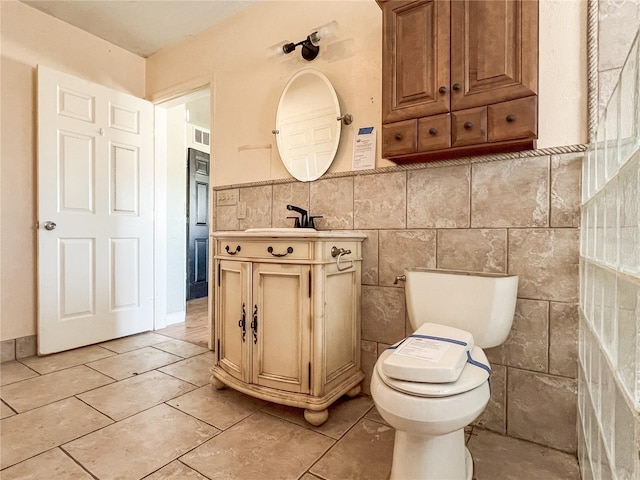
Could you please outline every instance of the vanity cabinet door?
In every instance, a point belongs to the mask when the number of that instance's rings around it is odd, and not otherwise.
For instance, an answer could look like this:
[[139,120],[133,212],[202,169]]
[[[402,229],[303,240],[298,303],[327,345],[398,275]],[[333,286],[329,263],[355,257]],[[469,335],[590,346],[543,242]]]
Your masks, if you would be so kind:
[[289,392],[310,393],[310,347],[311,329],[310,266],[306,265],[255,263],[253,267],[253,300],[251,308],[251,343],[253,347],[252,372],[252,383]]
[[243,381],[249,381],[249,374],[248,370],[251,339],[250,319],[251,311],[251,262],[219,260],[219,277],[215,300],[216,310],[216,327],[217,347],[219,358],[218,363],[219,367],[232,376]]
[[538,2],[527,0],[496,1],[492,0],[478,0],[474,1],[451,1],[451,110],[458,110],[493,104],[510,100],[536,95],[538,74]]
[[446,112],[449,110],[449,13],[450,7],[449,2],[433,0],[391,1],[382,3],[383,15],[383,123],[393,122]]

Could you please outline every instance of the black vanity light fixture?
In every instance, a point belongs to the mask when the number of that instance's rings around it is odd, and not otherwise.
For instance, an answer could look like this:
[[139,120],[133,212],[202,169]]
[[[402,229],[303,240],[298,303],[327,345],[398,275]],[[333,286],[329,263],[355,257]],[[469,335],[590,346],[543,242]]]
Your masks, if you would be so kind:
[[276,55],[278,56],[291,53],[299,46],[301,46],[301,55],[305,60],[310,61],[314,60],[317,56],[320,50],[319,43],[325,43],[339,36],[339,27],[336,21],[333,21],[316,29],[303,40],[297,43],[289,42],[276,46]]

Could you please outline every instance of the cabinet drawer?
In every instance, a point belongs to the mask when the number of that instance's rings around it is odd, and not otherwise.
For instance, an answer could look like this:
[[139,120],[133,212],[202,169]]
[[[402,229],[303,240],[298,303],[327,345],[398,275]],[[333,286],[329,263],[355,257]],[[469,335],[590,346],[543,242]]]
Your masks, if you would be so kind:
[[300,260],[311,259],[313,250],[310,242],[295,240],[290,241],[277,239],[279,240],[262,240],[258,241],[234,240],[219,240],[217,252],[219,256],[232,258],[237,257],[247,258],[266,259]]
[[492,105],[488,107],[488,138],[489,142],[493,142],[524,138],[537,138],[537,97],[533,96],[517,100]]
[[417,151],[417,120],[407,120],[383,125],[382,129],[383,135],[382,145],[383,151],[381,156],[385,157],[414,153]]
[[480,107],[452,113],[452,145],[456,146],[471,145],[487,142],[487,107]]
[[451,147],[451,118],[450,114],[439,115],[421,118],[418,121],[418,151],[427,151]]

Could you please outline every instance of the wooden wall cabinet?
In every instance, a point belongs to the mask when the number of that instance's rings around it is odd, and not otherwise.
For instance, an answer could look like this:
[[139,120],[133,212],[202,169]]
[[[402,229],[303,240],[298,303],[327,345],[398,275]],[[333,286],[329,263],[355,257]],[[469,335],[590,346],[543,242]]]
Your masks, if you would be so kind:
[[[212,369],[212,384],[219,389],[227,385],[244,393],[269,401],[305,409],[304,418],[313,425],[321,425],[328,417],[327,407],[344,394],[352,396],[358,394],[364,375],[361,369],[360,350],[360,317],[361,245],[364,235],[350,232],[306,232],[293,230],[275,237],[267,232],[215,232],[214,342],[216,353],[216,362]],[[340,264],[332,254],[332,247],[351,251],[340,257]]]
[[382,156],[399,164],[468,155],[514,151],[532,148],[537,137],[538,41],[538,0],[377,0],[383,11],[383,83]]

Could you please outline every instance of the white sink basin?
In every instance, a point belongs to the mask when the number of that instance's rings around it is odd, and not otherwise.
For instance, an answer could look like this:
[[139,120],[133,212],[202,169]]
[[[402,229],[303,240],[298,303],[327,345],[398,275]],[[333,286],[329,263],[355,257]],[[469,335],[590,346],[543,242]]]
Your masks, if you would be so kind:
[[304,228],[282,227],[274,227],[272,228],[250,228],[245,230],[245,232],[266,233],[296,233],[294,232],[304,233],[315,232],[316,230],[312,228]]

